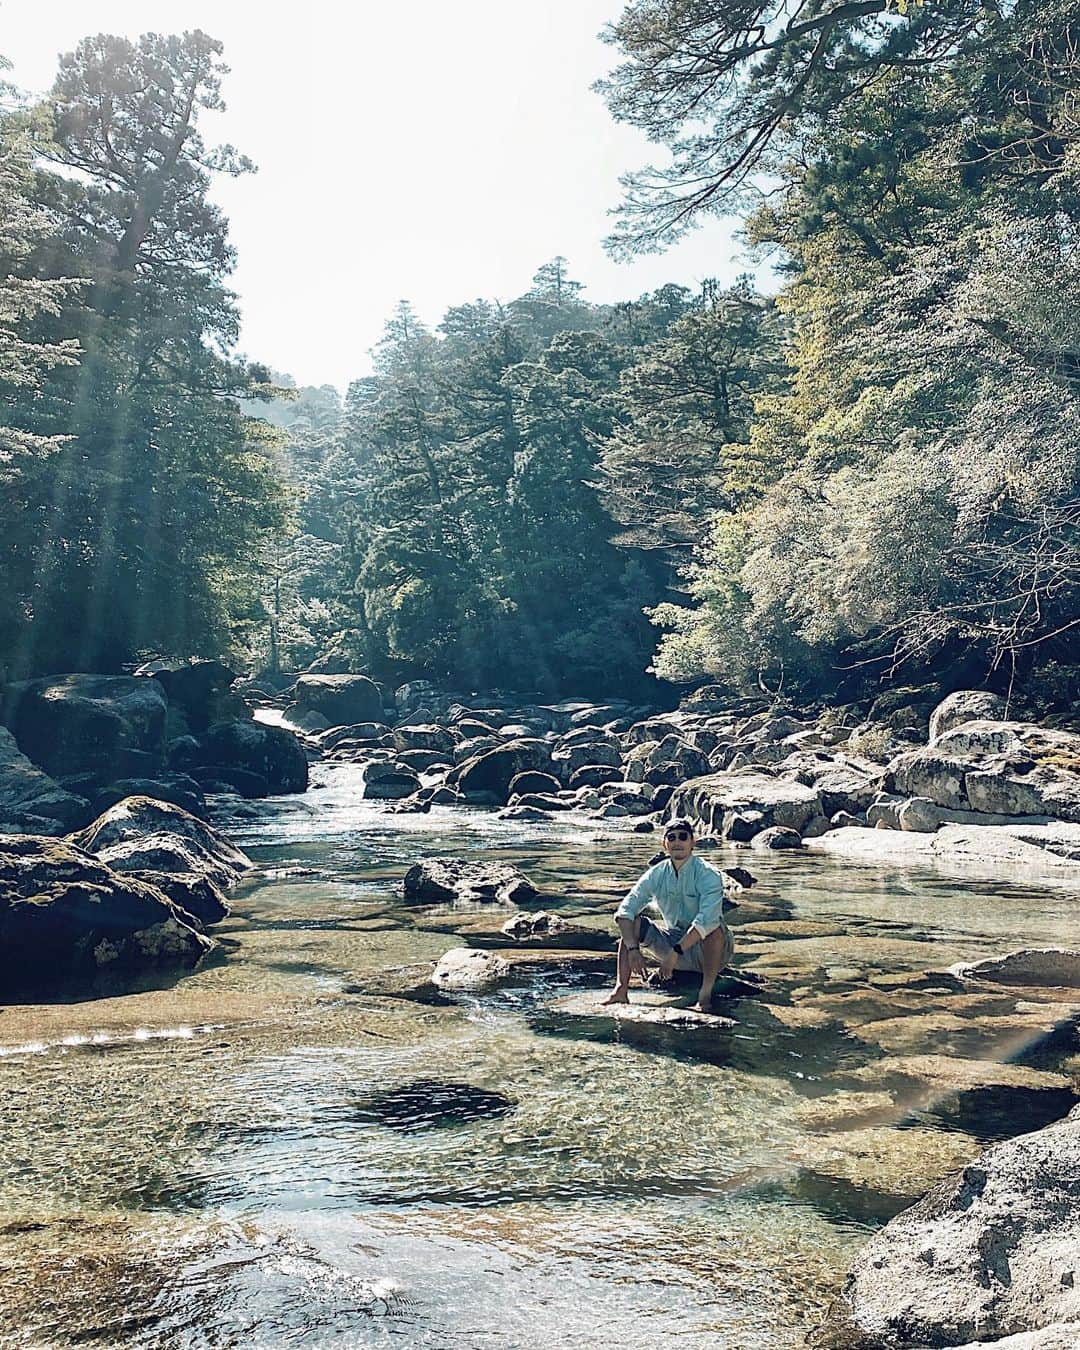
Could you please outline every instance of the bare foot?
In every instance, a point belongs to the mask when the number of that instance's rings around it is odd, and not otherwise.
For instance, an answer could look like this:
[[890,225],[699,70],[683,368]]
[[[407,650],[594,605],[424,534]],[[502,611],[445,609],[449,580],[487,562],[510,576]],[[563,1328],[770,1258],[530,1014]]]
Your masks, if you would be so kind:
[[601,1002],[601,1006],[613,1004],[629,1004],[628,990],[617,989]]
[[694,1006],[695,1010],[704,1013],[712,1013],[712,1002],[711,998],[707,1000],[699,1000]]

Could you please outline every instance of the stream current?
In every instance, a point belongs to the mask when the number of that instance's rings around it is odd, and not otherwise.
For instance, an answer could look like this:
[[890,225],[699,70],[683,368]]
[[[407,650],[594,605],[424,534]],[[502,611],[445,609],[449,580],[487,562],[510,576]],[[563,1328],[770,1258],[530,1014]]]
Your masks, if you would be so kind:
[[[406,867],[423,856],[492,857],[515,864],[543,891],[545,909],[608,932],[616,899],[647,863],[657,841],[574,815],[541,826],[499,821],[491,811],[446,809],[406,816],[362,800],[355,767],[318,765],[309,795],[252,804],[222,824],[260,868],[236,893],[214,957],[170,987],[39,1008],[0,1007],[0,1346],[426,1346],[439,1350],[680,1345],[751,1350],[798,1347],[836,1293],[844,1268],[874,1229],[987,1143],[1066,1114],[1073,1095],[1052,1085],[1078,1073],[1074,1028],[1047,1035],[998,994],[959,996],[949,1004],[902,977],[1016,947],[1061,944],[1075,928],[1075,896],[1062,887],[1013,885],[786,855],[721,850],[706,856],[718,865],[747,864],[760,880],[733,916],[737,962],[766,974],[779,1021],[752,998],[722,1008],[740,1024],[724,1053],[686,1053],[675,1036],[655,1045],[552,1012],[553,1002],[608,982],[589,962],[552,963],[496,990],[443,999],[424,993],[422,964],[498,928],[506,913],[404,907],[399,886]],[[897,1092],[895,1079],[870,1077],[889,1052],[1007,1062],[1032,1080],[984,1085],[977,1094]],[[857,1035],[859,1021],[891,1026],[893,1039]]]

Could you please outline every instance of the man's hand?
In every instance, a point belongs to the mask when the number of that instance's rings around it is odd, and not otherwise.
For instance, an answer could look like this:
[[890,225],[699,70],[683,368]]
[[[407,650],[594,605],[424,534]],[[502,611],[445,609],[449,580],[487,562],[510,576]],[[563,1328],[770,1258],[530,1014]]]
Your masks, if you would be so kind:
[[660,972],[661,978],[665,981],[670,980],[675,970],[678,960],[678,954],[672,951],[662,959],[660,966]]
[[630,970],[632,974],[636,974],[644,980],[646,972],[646,962],[639,948],[629,953]]

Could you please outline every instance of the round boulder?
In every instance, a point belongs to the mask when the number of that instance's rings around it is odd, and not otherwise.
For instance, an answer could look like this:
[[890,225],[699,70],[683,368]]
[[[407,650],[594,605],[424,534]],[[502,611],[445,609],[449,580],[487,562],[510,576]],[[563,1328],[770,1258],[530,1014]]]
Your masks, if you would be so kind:
[[931,741],[948,731],[967,722],[976,721],[1003,721],[1006,716],[1006,703],[1000,696],[990,691],[965,690],[954,692],[938,704],[930,716],[929,735]]
[[299,676],[292,693],[300,709],[317,711],[327,718],[331,724],[340,726],[364,722],[380,722],[383,717],[383,701],[378,685],[363,675],[307,675]]

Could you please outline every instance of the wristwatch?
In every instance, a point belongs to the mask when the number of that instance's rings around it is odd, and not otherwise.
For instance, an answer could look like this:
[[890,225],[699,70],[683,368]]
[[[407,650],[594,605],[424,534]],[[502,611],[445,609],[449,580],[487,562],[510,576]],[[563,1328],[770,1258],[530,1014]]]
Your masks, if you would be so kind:
[[680,956],[680,957],[686,955],[680,941],[673,944],[673,951]]

